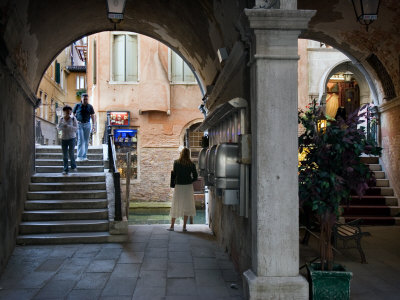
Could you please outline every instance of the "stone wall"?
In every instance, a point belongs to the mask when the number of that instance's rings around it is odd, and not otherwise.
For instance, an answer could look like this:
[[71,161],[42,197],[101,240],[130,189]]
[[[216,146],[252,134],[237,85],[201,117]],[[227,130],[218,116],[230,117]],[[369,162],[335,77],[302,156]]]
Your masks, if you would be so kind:
[[22,211],[26,197],[26,193],[32,172],[32,167],[34,151],[34,124],[33,109],[32,105],[25,95],[22,95],[22,88],[17,85],[15,78],[11,77],[4,67],[0,64],[0,89],[3,101],[0,101],[0,139],[1,143],[0,148],[0,250],[0,274],[1,274],[14,248]]
[[382,155],[382,159],[386,174],[390,180],[391,185],[394,189],[397,196],[400,196],[400,185],[398,184],[400,181],[400,97],[399,97],[381,106],[384,110],[381,114],[381,147],[383,148]]
[[52,123],[41,118],[36,117],[36,122],[40,120],[41,131],[44,139],[43,142],[46,145],[55,145],[60,144],[58,138],[58,133],[56,128],[56,124]]
[[173,161],[178,158],[179,155],[178,148],[141,148],[138,157],[139,169],[138,180],[131,180],[130,201],[151,202],[168,202],[172,200],[172,195],[173,189],[170,188],[170,172],[173,167]]
[[216,195],[215,189],[211,188],[209,192],[209,206],[210,226],[213,232],[216,236],[221,247],[225,251],[229,254],[236,267],[241,273],[247,270],[251,267],[251,253],[252,249],[251,228],[251,222],[250,218],[240,217],[233,206],[222,205],[222,198]]

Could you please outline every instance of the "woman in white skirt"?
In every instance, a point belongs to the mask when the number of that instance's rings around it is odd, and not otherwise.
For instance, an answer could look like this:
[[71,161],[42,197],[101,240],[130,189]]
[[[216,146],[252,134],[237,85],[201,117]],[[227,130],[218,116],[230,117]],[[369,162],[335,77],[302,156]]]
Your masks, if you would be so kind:
[[171,219],[171,223],[169,231],[174,231],[174,226],[176,218],[183,216],[184,219],[183,230],[185,233],[187,231],[186,227],[187,221],[189,216],[195,216],[196,214],[194,198],[193,182],[197,180],[198,175],[194,163],[190,159],[190,152],[188,148],[183,148],[180,155],[179,159],[174,161],[173,169],[175,176],[175,185],[170,213]]

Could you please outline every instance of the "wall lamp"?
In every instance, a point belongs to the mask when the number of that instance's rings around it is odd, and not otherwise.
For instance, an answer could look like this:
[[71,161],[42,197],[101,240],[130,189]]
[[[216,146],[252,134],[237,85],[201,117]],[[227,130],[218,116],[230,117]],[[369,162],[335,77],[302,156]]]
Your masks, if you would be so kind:
[[357,21],[362,25],[366,26],[366,31],[368,31],[368,27],[373,21],[377,19],[380,2],[380,0],[352,0],[352,2]]
[[107,8],[107,16],[109,20],[113,23],[119,23],[123,20],[126,1],[127,0],[106,0]]

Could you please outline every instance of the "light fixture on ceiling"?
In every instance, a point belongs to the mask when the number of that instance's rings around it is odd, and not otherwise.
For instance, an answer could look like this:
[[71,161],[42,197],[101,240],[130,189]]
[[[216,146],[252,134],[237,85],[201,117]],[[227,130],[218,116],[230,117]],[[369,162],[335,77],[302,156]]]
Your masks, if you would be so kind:
[[107,6],[107,16],[109,20],[113,23],[119,23],[123,20],[126,1],[127,0],[106,0]]
[[343,72],[344,81],[346,82],[350,82],[352,79],[353,73],[352,73],[348,71],[347,70],[344,74]]
[[366,26],[366,31],[368,31],[368,27],[373,21],[377,19],[380,2],[380,0],[352,0],[352,2],[357,21],[362,25]]

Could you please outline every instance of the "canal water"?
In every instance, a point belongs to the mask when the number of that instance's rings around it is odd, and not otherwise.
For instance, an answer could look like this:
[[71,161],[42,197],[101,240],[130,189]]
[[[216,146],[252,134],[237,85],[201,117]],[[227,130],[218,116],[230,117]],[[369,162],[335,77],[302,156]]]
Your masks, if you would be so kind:
[[[135,208],[130,210],[129,217],[128,221],[129,225],[148,224],[169,224],[171,220],[169,214],[170,208]],[[196,215],[193,221],[194,224],[205,224],[205,209],[196,210]],[[178,224],[183,224],[183,218],[177,218],[175,224],[180,225]]]

